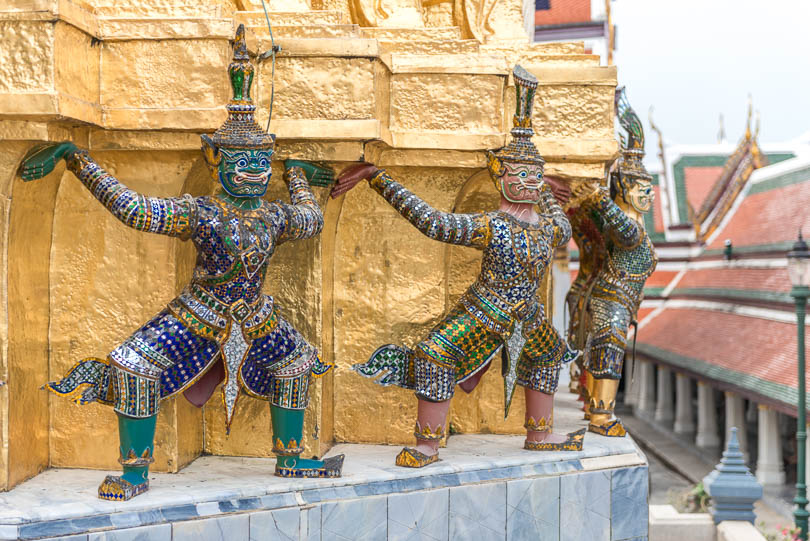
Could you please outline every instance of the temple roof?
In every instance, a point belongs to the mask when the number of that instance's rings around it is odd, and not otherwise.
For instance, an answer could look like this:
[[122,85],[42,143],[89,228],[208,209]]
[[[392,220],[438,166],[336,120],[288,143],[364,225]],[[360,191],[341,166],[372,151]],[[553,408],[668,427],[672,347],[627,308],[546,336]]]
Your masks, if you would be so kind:
[[[759,402],[768,403],[788,413],[795,412],[796,388],[796,327],[785,256],[795,240],[800,227],[810,225],[810,147],[797,157],[754,170],[716,227],[705,239],[706,244],[689,247],[680,258],[674,257],[661,263],[645,285],[645,300],[637,317],[639,324],[637,347],[638,357],[669,365],[702,380],[709,380],[718,388],[732,390]],[[726,258],[725,239],[731,240],[731,257]],[[665,245],[661,252],[674,251]]]
[[640,328],[637,347],[637,356],[667,365],[700,380],[711,380],[717,388],[733,391],[762,403],[769,403],[784,411],[795,411],[796,395],[796,361],[797,355],[796,326],[786,318],[782,321],[769,319],[763,315],[758,316],[734,313],[728,306],[707,304],[699,307],[678,306],[666,308]]

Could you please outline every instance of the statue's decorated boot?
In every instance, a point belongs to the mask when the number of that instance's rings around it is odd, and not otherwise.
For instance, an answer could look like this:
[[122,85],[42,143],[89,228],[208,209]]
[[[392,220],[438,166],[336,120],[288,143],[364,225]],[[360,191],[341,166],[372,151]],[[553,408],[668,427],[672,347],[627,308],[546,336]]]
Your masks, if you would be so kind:
[[418,419],[415,424],[414,435],[418,443],[426,443],[431,447],[435,449],[435,453],[431,454],[427,454],[415,448],[405,447],[396,457],[395,464],[402,467],[419,468],[426,466],[439,460],[438,453],[438,448],[445,435],[445,430],[442,423],[437,426],[432,428],[428,422],[421,423]]
[[548,414],[548,418],[543,417],[541,414],[537,420],[527,413],[527,417],[524,426],[527,430],[527,438],[524,443],[524,449],[535,451],[578,451],[582,449],[585,430],[584,428],[566,435],[566,439],[561,442],[538,441],[531,439],[531,433],[551,434],[553,426],[553,408]]
[[565,441],[556,443],[543,441],[539,442],[526,439],[524,445],[524,449],[534,451],[582,451],[584,436],[587,429],[583,428],[567,434]]
[[438,452],[432,455],[428,455],[410,447],[405,447],[397,456],[395,460],[395,464],[402,467],[419,468],[423,467],[438,461],[439,459]]
[[323,460],[311,459],[302,459],[297,456],[278,456],[275,472],[277,476],[283,477],[306,478],[336,478],[341,476],[344,459],[345,455],[341,454],[336,456],[327,458]]
[[116,501],[126,501],[149,490],[149,483],[148,479],[138,484],[133,484],[128,481],[122,476],[116,476],[108,475],[99,486],[98,493],[100,499]]
[[344,458],[342,454],[322,460],[316,459],[301,459],[300,454],[304,451],[301,445],[305,410],[283,408],[271,404],[271,419],[273,431],[273,451],[277,456],[275,475],[282,477],[307,478],[335,478],[341,476]]
[[144,418],[135,418],[118,414],[119,426],[120,454],[119,461],[122,465],[123,472],[122,476],[107,476],[98,488],[98,494],[100,499],[119,501],[125,501],[145,492],[149,489],[148,471],[150,465],[154,460],[152,455],[156,422],[156,415]]
[[597,425],[593,423],[589,424],[588,430],[591,432],[610,437],[622,437],[626,435],[626,430],[619,419],[613,419],[604,424]]
[[589,431],[603,436],[612,437],[623,437],[627,433],[620,420],[614,417],[615,399],[619,384],[619,379],[598,378],[593,380],[593,384],[591,396],[589,404],[590,420],[588,428]]

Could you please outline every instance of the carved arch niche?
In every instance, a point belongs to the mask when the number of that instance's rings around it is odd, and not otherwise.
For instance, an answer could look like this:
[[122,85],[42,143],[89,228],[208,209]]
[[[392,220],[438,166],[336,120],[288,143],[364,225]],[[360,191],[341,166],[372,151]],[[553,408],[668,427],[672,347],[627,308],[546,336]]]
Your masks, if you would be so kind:
[[[88,357],[103,357],[137,328],[162,309],[178,292],[181,274],[188,274],[187,243],[168,237],[135,231],[123,225],[98,203],[72,173],[65,171],[53,204],[52,228],[48,277],[50,302],[49,331],[49,379],[60,377],[78,360]],[[118,470],[117,421],[112,408],[95,404],[80,406],[55,396],[50,396],[50,466]],[[147,195],[167,197],[181,195],[193,184],[195,172],[199,170],[199,152],[195,150],[110,150],[91,148],[92,155],[103,167],[129,187]],[[161,403],[155,442],[155,471],[177,471],[201,453],[203,433],[202,412],[182,399],[172,398]]]
[[36,143],[29,141],[7,141],[0,144],[0,169],[3,175],[0,186],[2,202],[2,275],[7,295],[6,310],[0,312],[0,335],[3,347],[0,353],[0,378],[5,384],[0,389],[0,414],[3,444],[0,453],[0,488],[8,489],[44,470],[49,464],[49,425],[48,396],[39,387],[48,380],[50,306],[49,301],[49,266],[54,208],[57,193],[65,167],[60,164],[52,174],[38,181],[25,183],[15,175],[23,157]]

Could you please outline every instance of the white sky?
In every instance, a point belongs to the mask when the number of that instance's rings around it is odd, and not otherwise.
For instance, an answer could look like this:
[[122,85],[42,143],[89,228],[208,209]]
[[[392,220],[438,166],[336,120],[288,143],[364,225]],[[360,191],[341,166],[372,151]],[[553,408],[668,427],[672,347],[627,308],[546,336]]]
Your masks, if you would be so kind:
[[619,83],[627,86],[628,99],[644,122],[648,156],[656,154],[657,136],[649,127],[647,118],[650,105],[654,106],[654,120],[661,130],[667,143],[711,143],[716,141],[718,130],[718,114],[723,113],[727,140],[735,143],[744,132],[748,94],[752,94],[754,109],[761,113],[760,142],[775,142],[789,140],[810,131],[810,0],[615,0],[612,4],[613,20],[617,27],[615,60]]

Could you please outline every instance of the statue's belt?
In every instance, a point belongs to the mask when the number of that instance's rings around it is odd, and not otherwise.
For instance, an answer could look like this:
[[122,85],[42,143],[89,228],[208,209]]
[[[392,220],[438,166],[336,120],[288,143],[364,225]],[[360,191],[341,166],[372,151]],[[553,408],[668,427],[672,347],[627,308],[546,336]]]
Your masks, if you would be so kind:
[[[524,299],[512,304],[490,289],[476,282],[468,290],[462,297],[460,302],[473,316],[495,332],[503,336],[510,335],[516,321],[527,322],[534,319],[540,310],[540,303],[535,299]],[[526,331],[534,327],[533,323],[528,323]]]
[[192,332],[211,338],[220,338],[228,328],[232,321],[242,326],[247,337],[256,338],[265,335],[274,328],[277,320],[275,313],[275,307],[272,297],[261,295],[253,301],[248,301],[240,299],[230,304],[224,303],[198,284],[192,282],[181,293],[177,298],[170,303],[169,308],[180,319],[191,326]]

